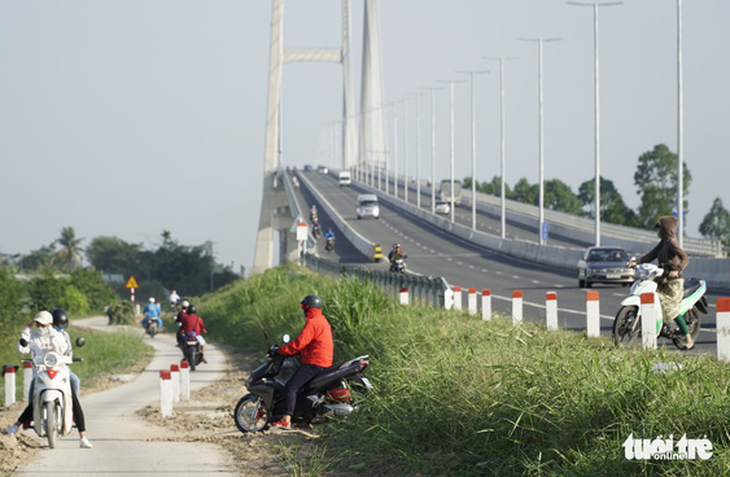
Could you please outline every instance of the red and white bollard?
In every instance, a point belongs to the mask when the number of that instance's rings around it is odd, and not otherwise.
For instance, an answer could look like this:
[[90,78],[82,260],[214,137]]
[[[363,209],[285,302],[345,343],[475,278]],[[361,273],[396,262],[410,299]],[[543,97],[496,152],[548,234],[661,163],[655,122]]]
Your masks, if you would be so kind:
[[596,337],[600,336],[600,312],[599,291],[588,291],[586,294],[586,321],[587,337]]
[[468,289],[468,311],[469,315],[477,315],[477,303],[476,288],[472,287]]
[[558,309],[557,296],[556,292],[552,291],[548,291],[546,294],[546,326],[548,330],[558,330]]
[[180,403],[180,373],[178,364],[174,364],[170,367],[172,387],[173,403]]
[[656,314],[658,303],[654,302],[655,293],[643,293],[641,296],[641,320],[642,342],[644,349],[657,349],[657,329]]
[[169,370],[160,370],[160,409],[162,417],[172,417],[173,403],[171,373]]
[[5,407],[10,407],[16,402],[15,398],[16,392],[16,372],[17,366],[11,365],[5,365],[3,371],[4,378],[5,402]]
[[717,340],[717,359],[723,361],[730,361],[730,298],[719,298],[716,303],[716,318]]
[[523,300],[522,291],[513,291],[512,308],[512,313],[513,325],[516,326],[521,324],[523,320]]
[[482,320],[487,321],[491,320],[492,310],[491,291],[488,289],[483,289],[482,292]]
[[189,363],[185,359],[180,362],[180,400],[186,402],[190,400],[190,370]]
[[409,291],[407,288],[403,288],[400,290],[399,297],[399,301],[400,305],[407,306],[409,305]]
[[33,376],[33,370],[31,361],[23,360],[23,395],[25,399],[30,400],[29,396],[30,388],[32,382]]
[[461,287],[459,286],[454,286],[453,290],[454,292],[454,309],[458,311],[462,311],[462,294]]

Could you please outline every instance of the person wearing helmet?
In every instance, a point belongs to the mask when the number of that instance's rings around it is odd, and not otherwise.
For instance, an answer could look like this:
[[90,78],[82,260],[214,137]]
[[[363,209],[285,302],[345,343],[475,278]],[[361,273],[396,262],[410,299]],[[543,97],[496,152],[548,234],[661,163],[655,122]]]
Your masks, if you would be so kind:
[[335,240],[335,234],[330,227],[325,234],[325,238],[328,242],[330,239],[333,243]]
[[142,321],[142,325],[145,330],[148,328],[149,323],[151,319],[156,319],[158,327],[158,329],[162,329],[161,309],[156,303],[156,299],[150,296],[148,303],[145,307],[143,311],[145,317]]
[[389,252],[388,257],[389,262],[392,263],[397,259],[401,258],[405,261],[407,257],[407,253],[403,251],[400,243],[394,243],[391,251]]
[[[54,315],[46,311],[42,311],[37,314],[32,322],[28,323],[21,335],[17,348],[21,354],[30,354],[33,358],[42,357],[48,352],[52,352],[72,357],[72,350],[70,342],[54,326]],[[77,390],[71,386],[73,418],[79,434],[81,448],[92,448],[92,445],[86,436],[85,417],[78,398]],[[22,425],[30,423],[33,418],[33,401],[32,396],[33,390],[31,384],[29,403],[16,422],[5,430],[9,434],[16,434]],[[64,320],[60,315],[66,312],[62,310],[54,310],[59,316],[58,324],[63,324]],[[31,334],[30,328],[34,322],[38,328]],[[66,325],[68,321],[67,314],[65,320]],[[35,367],[33,370],[35,382]]]
[[[51,312],[53,319],[53,326],[57,332],[61,333],[67,342],[68,350],[65,356],[72,357],[73,352],[72,347],[72,342],[70,336],[66,330],[70,323],[68,315],[63,309],[56,309]],[[80,381],[77,375],[73,371],[69,369],[70,379],[70,383],[77,396],[80,396]]]
[[177,310],[177,306],[180,300],[180,297],[176,290],[172,290],[172,291],[169,297],[169,301],[173,312]]
[[202,361],[207,364],[205,356],[206,341],[203,339],[202,333],[207,333],[203,320],[200,316],[196,315],[197,309],[192,303],[187,308],[186,314],[180,319],[180,335],[184,338],[191,336],[195,337],[201,346]]
[[285,356],[299,355],[301,359],[301,365],[285,385],[285,407],[282,419],[271,424],[272,429],[291,430],[291,417],[294,412],[299,388],[304,385],[323,370],[332,366],[334,345],[330,324],[322,313],[322,302],[319,296],[313,295],[308,295],[300,302],[305,321],[305,325],[298,337],[291,342],[278,349],[278,354]]
[[178,331],[176,336],[178,344],[178,347],[182,348],[183,342],[183,338],[184,336],[180,327],[182,326],[182,318],[187,314],[190,304],[188,300],[183,300],[181,303],[181,309],[174,319],[174,320],[178,327]]

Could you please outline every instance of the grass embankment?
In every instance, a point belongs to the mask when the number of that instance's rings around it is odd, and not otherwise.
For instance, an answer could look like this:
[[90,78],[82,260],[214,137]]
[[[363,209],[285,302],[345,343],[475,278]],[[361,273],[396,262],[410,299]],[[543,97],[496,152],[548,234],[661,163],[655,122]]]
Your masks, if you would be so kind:
[[[515,329],[508,320],[499,319],[486,323],[462,313],[416,307],[403,308],[367,284],[344,280],[339,283],[290,267],[271,270],[264,274],[232,285],[202,300],[199,308],[214,339],[262,353],[265,348],[262,329],[266,329],[277,339],[284,331],[296,335],[304,324],[298,303],[306,293],[321,295],[335,336],[336,361],[368,353],[372,363],[366,372],[378,390],[369,401],[367,410],[350,418],[347,425],[332,427],[333,434],[320,441],[324,457],[309,466],[330,468],[333,475],[348,469],[370,475],[520,475],[551,476],[584,475],[730,475],[730,455],[728,451],[730,415],[730,367],[710,358],[671,353],[618,350],[603,339],[588,339],[576,332],[548,332],[541,326],[528,323]],[[714,446],[713,458],[679,461],[626,461],[622,445],[629,436],[646,439],[673,434],[675,443],[686,433],[688,438],[708,438]],[[652,373],[652,365],[669,361],[681,363],[684,369],[663,374]]]

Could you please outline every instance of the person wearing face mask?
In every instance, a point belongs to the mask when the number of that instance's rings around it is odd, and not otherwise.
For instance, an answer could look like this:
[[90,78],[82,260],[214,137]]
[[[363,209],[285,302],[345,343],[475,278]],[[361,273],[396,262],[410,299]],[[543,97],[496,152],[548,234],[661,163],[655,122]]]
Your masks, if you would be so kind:
[[[71,344],[66,332],[58,332],[54,326],[54,316],[47,311],[41,311],[35,317],[22,332],[22,338],[16,347],[21,354],[29,354],[33,357],[43,357],[47,353],[52,351],[65,356],[72,356]],[[77,389],[72,384],[72,407],[74,420],[79,434],[81,448],[93,448],[86,435],[85,417],[79,401]],[[30,423],[33,418],[33,390],[31,389],[29,395],[29,403],[17,421],[5,430],[9,434],[16,434],[22,424]],[[30,328],[34,321],[37,327],[35,332],[31,333]],[[55,310],[60,317],[60,310]],[[69,319],[66,315],[66,324]],[[35,381],[35,368],[33,380]]]
[[282,419],[270,425],[273,430],[279,429],[286,430],[291,429],[291,418],[295,408],[298,390],[323,370],[332,366],[334,345],[330,324],[322,313],[322,300],[317,295],[307,295],[301,302],[301,308],[306,320],[305,325],[298,337],[286,345],[279,348],[278,354],[286,356],[299,355],[301,360],[301,365],[286,384],[285,391],[286,402]]

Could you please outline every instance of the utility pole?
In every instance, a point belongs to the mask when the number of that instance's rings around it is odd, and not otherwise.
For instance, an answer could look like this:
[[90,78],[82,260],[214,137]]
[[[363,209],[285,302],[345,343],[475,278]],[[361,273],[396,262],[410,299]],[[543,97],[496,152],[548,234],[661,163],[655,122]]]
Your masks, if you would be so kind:
[[559,41],[563,38],[518,38],[518,40],[536,42],[538,43],[538,58],[539,78],[538,82],[539,86],[538,96],[539,114],[539,223],[538,227],[539,243],[541,246],[545,244],[544,236],[545,232],[544,209],[544,135],[543,90],[543,43],[548,42]]
[[450,84],[450,187],[450,217],[451,223],[455,223],[455,212],[454,189],[455,183],[454,179],[455,167],[454,127],[454,83],[462,83],[466,81],[462,80],[437,80],[440,82]]
[[567,3],[576,6],[591,6],[593,10],[594,30],[594,136],[595,181],[594,187],[595,199],[595,246],[601,246],[601,234],[600,223],[601,219],[600,180],[600,115],[599,111],[600,103],[599,74],[599,36],[598,7],[621,5],[624,2],[598,3],[571,2]]
[[504,61],[512,60],[517,58],[511,57],[484,57],[485,59],[498,60],[500,69],[500,172],[501,204],[501,238],[506,239],[506,177],[505,151],[506,147],[505,132],[505,111],[504,102],[505,98],[504,73]]
[[474,80],[474,75],[490,73],[488,71],[456,71],[460,74],[467,74],[470,76],[471,98],[471,117],[472,165],[472,230],[476,230],[476,132],[475,109]]
[[683,56],[682,47],[683,43],[682,36],[682,0],[677,0],[677,82],[678,94],[677,128],[678,132],[677,139],[677,172],[678,181],[677,204],[678,229],[677,234],[681,248],[683,246],[684,226],[683,193],[683,160],[684,156],[683,147],[683,68],[682,64]]

